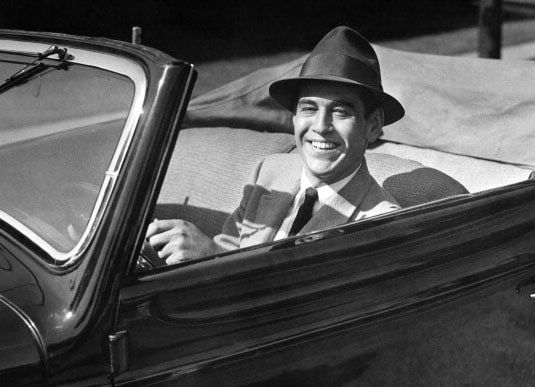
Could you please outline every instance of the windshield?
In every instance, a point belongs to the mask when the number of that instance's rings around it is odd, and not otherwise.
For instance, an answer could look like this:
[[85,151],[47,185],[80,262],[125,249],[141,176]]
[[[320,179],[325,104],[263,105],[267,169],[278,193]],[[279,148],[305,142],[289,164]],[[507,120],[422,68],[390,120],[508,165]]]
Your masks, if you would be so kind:
[[[16,225],[22,224],[59,252],[70,252],[80,240],[87,226],[124,127],[133,101],[135,88],[132,80],[125,76],[96,67],[70,62],[65,66],[58,66],[59,61],[46,59],[47,69],[0,93],[0,209],[3,213],[3,219]],[[0,83],[36,59],[28,55],[0,52]]]

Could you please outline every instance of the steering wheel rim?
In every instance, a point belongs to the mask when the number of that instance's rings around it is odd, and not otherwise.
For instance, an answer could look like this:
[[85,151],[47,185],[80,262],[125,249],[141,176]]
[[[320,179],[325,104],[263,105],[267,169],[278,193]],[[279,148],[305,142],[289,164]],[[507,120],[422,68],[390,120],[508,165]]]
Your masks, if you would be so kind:
[[165,261],[160,258],[157,253],[151,245],[146,241],[144,241],[143,246],[137,260],[136,265],[136,271],[142,271],[151,270],[155,269],[159,267],[165,266]]

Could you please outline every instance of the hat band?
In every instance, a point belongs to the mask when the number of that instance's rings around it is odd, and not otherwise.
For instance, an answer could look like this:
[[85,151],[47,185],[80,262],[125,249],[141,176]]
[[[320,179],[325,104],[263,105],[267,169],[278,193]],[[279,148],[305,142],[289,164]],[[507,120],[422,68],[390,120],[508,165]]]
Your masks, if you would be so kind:
[[377,89],[382,90],[381,79],[380,75],[378,74],[365,64],[349,56],[338,54],[320,54],[308,58],[302,67],[300,76],[318,76],[325,75],[346,78],[351,81],[357,82]]

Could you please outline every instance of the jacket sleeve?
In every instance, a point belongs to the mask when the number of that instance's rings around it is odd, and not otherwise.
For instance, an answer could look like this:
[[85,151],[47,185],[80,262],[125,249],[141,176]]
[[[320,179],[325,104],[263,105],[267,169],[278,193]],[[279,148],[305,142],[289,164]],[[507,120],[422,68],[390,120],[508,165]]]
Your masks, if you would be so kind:
[[239,207],[234,210],[232,214],[228,217],[223,225],[221,233],[214,237],[214,242],[225,250],[232,250],[240,248],[240,238],[244,215],[249,204],[250,199],[255,188],[264,160],[261,160],[256,166],[253,172],[250,176],[247,183],[243,189],[242,198]]

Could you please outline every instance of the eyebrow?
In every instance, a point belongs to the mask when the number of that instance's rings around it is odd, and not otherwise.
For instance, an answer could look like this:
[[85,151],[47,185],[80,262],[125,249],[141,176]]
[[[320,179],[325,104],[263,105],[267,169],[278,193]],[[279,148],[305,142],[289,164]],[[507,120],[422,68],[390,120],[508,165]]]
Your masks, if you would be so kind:
[[337,105],[342,105],[352,109],[355,109],[356,111],[356,105],[353,103],[348,101],[342,100],[334,100],[333,102]]
[[310,99],[306,98],[302,98],[298,100],[298,105],[305,104],[316,104],[316,102]]

